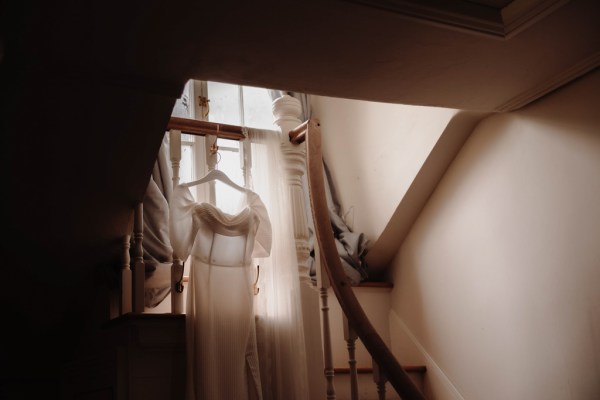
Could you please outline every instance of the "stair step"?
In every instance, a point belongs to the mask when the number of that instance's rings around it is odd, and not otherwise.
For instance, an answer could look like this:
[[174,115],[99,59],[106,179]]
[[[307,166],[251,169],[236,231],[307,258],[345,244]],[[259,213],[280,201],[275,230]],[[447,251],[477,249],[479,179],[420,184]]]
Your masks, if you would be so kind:
[[[403,369],[408,373],[426,373],[426,366],[404,366]],[[371,374],[373,371],[373,369],[369,367],[357,367],[357,374]],[[350,374],[350,368],[344,367],[334,368],[335,374]]]
[[[376,384],[373,381],[372,376],[373,368],[363,367],[357,368],[358,378],[358,396],[360,400],[379,400]],[[337,400],[351,400],[350,385],[350,368],[334,368],[335,375],[334,382]],[[426,371],[426,366],[403,366],[405,370],[418,388],[422,391],[424,390],[424,375]],[[400,398],[390,384],[386,382],[386,400],[400,400]]]
[[393,288],[393,283],[389,282],[373,281],[363,281],[354,286],[356,287],[365,287],[376,288],[389,289]]

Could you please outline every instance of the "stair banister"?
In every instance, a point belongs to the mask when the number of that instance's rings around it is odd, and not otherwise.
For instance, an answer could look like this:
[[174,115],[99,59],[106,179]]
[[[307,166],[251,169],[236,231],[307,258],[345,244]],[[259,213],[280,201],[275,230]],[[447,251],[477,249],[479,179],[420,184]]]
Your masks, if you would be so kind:
[[315,246],[315,258],[320,261],[317,264],[317,282],[319,289],[321,308],[321,324],[323,352],[324,374],[326,382],[326,400],[336,400],[336,393],[334,383],[334,371],[332,349],[330,324],[329,319],[328,288],[330,287],[329,278],[326,272],[324,264],[321,257],[319,248]]
[[[130,266],[130,257],[131,235],[129,234],[124,236],[123,240],[121,274],[120,279],[121,286],[120,290],[118,315],[122,315],[132,312],[132,272]],[[117,315],[112,315],[112,317],[116,317]]]
[[[183,314],[183,288],[182,284],[183,274],[183,260],[179,259],[176,254],[173,254],[173,263],[171,269],[171,314]],[[170,157],[172,167],[173,177],[172,175],[173,188],[176,188],[179,184],[180,178],[179,173],[180,169],[181,151],[181,131],[177,129],[173,128],[169,129]]]
[[358,378],[355,353],[356,348],[355,344],[357,337],[356,333],[349,323],[347,317],[343,314],[343,322],[344,338],[347,344],[349,369],[351,390],[351,400],[359,400],[358,389]]
[[143,258],[143,202],[139,202],[135,207],[134,216],[134,228],[133,232],[134,238],[134,251],[133,288],[133,312],[140,313],[144,312],[144,307],[145,269],[145,264]]
[[385,377],[385,373],[379,367],[375,361],[373,360],[372,364],[373,368],[373,380],[377,386],[378,400],[385,400],[386,395],[386,391],[385,384],[387,382],[387,378]]
[[398,362],[370,322],[353,292],[352,286],[345,274],[336,248],[325,196],[325,186],[321,148],[320,124],[317,119],[311,119],[289,133],[291,142],[299,142],[304,135],[307,149],[307,171],[311,205],[315,231],[316,241],[321,252],[320,256],[330,279],[331,286],[348,321],[379,367],[385,372],[385,376],[403,400],[424,400],[425,398]]

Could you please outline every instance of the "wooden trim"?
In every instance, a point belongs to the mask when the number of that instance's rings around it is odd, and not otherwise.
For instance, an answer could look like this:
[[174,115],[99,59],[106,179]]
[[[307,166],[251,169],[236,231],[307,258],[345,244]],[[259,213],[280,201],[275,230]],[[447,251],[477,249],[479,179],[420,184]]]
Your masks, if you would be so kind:
[[529,89],[522,92],[498,107],[496,111],[503,112],[507,112],[517,110],[563,86],[584,75],[594,70],[600,66],[600,51],[594,53],[570,67],[559,72],[559,73]]
[[386,288],[384,289],[393,288],[393,283],[389,282],[380,282],[368,281],[364,281],[354,286],[357,287],[380,288]]
[[353,292],[352,286],[343,269],[336,247],[325,195],[325,182],[323,174],[321,146],[320,125],[318,120],[312,119],[306,124],[307,174],[311,205],[317,243],[322,260],[322,267],[326,270],[332,288],[337,298],[341,308],[351,325],[374,360],[385,373],[397,393],[405,400],[425,400],[424,396],[404,370],[370,322]]
[[[377,282],[367,281],[363,281],[355,285],[352,286],[355,287],[364,287],[368,288],[385,289],[391,289],[394,287],[393,283],[389,282]],[[317,285],[317,281],[312,281],[312,285],[315,286]]]
[[[403,369],[408,373],[425,373],[427,369],[426,370],[426,366],[404,366]],[[357,367],[357,374],[368,374],[373,373],[373,368],[369,367]],[[335,374],[350,374],[350,368],[346,367],[342,367],[340,368],[334,368]]]
[[244,140],[246,137],[243,128],[239,126],[205,121],[195,120],[177,117],[171,117],[167,126],[166,130],[178,130],[184,133],[198,136],[213,135],[222,138],[236,140]]
[[403,17],[437,26],[473,34],[482,35],[497,39],[504,40],[508,39],[523,31],[569,2],[569,0],[514,0],[504,7],[489,6],[472,2],[446,2],[434,0],[345,0],[350,2],[373,8],[395,13]]
[[178,320],[179,321],[184,322],[186,317],[185,314],[156,313],[134,313],[130,312],[108,321],[102,324],[102,328],[108,328],[114,326],[116,326],[130,322],[161,321],[175,321],[176,324]]

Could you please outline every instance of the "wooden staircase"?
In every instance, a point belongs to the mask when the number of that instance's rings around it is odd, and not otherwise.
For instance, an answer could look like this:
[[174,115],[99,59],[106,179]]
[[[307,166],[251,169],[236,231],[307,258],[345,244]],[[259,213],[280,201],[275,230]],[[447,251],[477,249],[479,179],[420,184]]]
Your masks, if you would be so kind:
[[[337,400],[352,400],[351,386],[352,382],[348,346],[353,345],[357,370],[357,394],[359,400],[400,399],[388,382],[378,382],[373,370],[371,357],[360,340],[350,344],[346,339],[343,313],[330,288],[329,317],[331,328],[332,356],[334,375],[333,381]],[[364,281],[357,285],[353,286],[353,291],[361,305],[374,327],[388,346],[392,342],[389,317],[390,298],[393,284],[385,282],[378,282]],[[404,366],[404,369],[417,387],[421,392],[425,392],[426,367],[422,365]],[[386,392],[380,395],[379,390]],[[378,383],[383,386],[378,388]]]
[[[327,205],[325,193],[325,182],[323,174],[323,162],[321,148],[320,123],[315,119],[311,119],[289,132],[290,142],[298,144],[306,141],[307,153],[307,174],[313,220],[320,264],[325,270],[332,289],[347,320],[348,325],[358,336],[372,357],[374,365],[384,372],[386,378],[401,398],[405,400],[416,400],[425,399],[422,391],[399,363],[370,321],[354,293],[352,287],[342,267],[336,247]],[[335,398],[335,394],[328,390],[328,398]]]

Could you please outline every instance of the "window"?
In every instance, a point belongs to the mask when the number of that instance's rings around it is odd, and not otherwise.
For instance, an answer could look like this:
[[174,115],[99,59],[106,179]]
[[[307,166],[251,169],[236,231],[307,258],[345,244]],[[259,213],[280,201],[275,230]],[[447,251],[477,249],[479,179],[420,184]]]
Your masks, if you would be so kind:
[[[267,89],[213,82],[193,81],[187,83],[181,98],[177,101],[172,115],[176,116],[255,128],[275,130],[272,113],[272,101]],[[247,186],[244,175],[244,143],[238,141],[212,137],[200,137],[182,134],[182,156],[180,168],[181,183],[198,179],[208,172],[208,162],[217,162],[215,167],[226,173],[233,181],[241,186]],[[198,201],[211,201],[226,212],[235,210],[237,203],[235,190],[219,182],[212,185],[198,185],[192,188],[192,193]],[[213,145],[218,149],[216,155],[210,151]],[[209,101],[202,101],[203,97]]]

